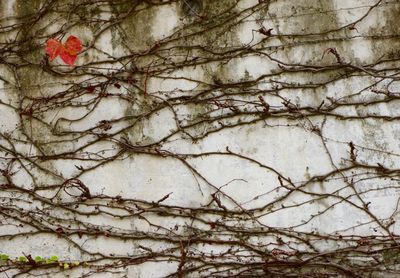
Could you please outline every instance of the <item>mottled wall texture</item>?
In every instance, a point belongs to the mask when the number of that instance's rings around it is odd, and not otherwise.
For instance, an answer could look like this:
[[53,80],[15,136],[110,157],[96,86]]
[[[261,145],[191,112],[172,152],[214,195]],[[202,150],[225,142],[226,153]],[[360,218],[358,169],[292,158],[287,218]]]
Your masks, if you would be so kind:
[[[395,0],[44,0],[0,0],[0,277],[134,277],[400,277],[400,2]],[[78,37],[83,46],[74,65],[68,65],[59,57],[51,61],[44,50],[49,39],[65,42],[69,36]]]

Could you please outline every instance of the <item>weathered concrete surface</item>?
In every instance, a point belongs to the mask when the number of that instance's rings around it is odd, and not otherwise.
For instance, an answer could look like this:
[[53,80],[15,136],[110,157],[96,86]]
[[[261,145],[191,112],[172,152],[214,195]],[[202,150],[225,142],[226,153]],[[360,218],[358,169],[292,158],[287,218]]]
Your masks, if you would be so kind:
[[[55,193],[50,186],[78,176],[94,195],[99,194],[155,202],[170,194],[162,204],[190,208],[201,208],[209,204],[216,189],[207,183],[214,185],[235,200],[223,199],[223,205],[229,209],[250,209],[262,207],[288,193],[277,181],[280,174],[298,186],[311,179],[351,165],[349,142],[356,146],[358,163],[373,166],[380,164],[391,170],[400,169],[400,134],[398,100],[360,105],[340,105],[328,115],[297,117],[270,117],[253,123],[223,129],[193,142],[186,133],[178,132],[175,116],[183,123],[194,123],[206,115],[211,117],[226,114],[228,109],[213,112],[214,105],[201,103],[184,103],[174,106],[174,111],[167,105],[147,118],[140,115],[160,100],[169,101],[178,96],[189,96],[210,88],[209,84],[224,84],[257,80],[254,84],[229,89],[232,94],[245,90],[261,90],[259,94],[276,90],[279,94],[265,93],[264,97],[273,112],[283,108],[282,100],[287,99],[298,107],[318,107],[323,101],[326,108],[332,99],[342,103],[378,100],[383,97],[372,90],[390,90],[398,95],[398,81],[368,74],[369,66],[383,60],[398,58],[400,26],[397,22],[400,4],[395,1],[384,1],[372,10],[375,1],[273,1],[265,8],[255,12],[251,8],[259,1],[243,0],[232,10],[241,11],[239,23],[231,28],[222,28],[180,39],[184,35],[201,29],[179,2],[156,6],[126,17],[117,25],[100,34],[101,25],[95,23],[70,27],[66,36],[73,34],[94,47],[78,56],[77,66],[99,61],[97,73],[110,74],[110,69],[129,67],[147,68],[158,62],[156,54],[137,58],[132,65],[111,61],[131,53],[143,53],[160,40],[176,38],[169,46],[182,45],[208,47],[216,52],[259,43],[263,50],[227,59],[224,63],[216,61],[194,66],[189,64],[163,72],[158,76],[138,75],[138,86],[107,87],[107,92],[131,95],[136,101],[129,102],[119,98],[101,98],[91,112],[81,105],[55,106],[39,113],[37,119],[19,115],[17,110],[6,106],[29,107],[36,98],[51,97],[70,88],[70,80],[83,86],[91,84],[90,71],[79,68],[70,75],[58,75],[42,70],[40,63],[43,58],[45,38],[60,27],[68,19],[50,15],[32,28],[25,26],[18,37],[40,37],[19,46],[28,49],[23,58],[29,61],[16,69],[4,63],[0,65],[0,132],[22,140],[13,145],[21,156],[50,155],[77,152],[81,158],[91,158],[88,153],[109,157],[118,153],[118,145],[111,141],[96,141],[97,137],[87,131],[102,121],[118,120],[109,132],[124,130],[113,138],[139,146],[151,145],[174,133],[162,143],[162,151],[178,154],[215,153],[185,159],[188,163],[207,179],[203,181],[178,159],[129,152],[90,171],[82,172],[77,165],[86,169],[98,163],[77,158],[35,161],[42,168],[32,167],[26,161],[14,169],[13,181],[21,188],[32,189],[38,186],[48,188],[37,193],[42,196],[51,196]],[[323,182],[313,180],[304,186],[307,192],[339,196],[320,198],[297,190],[282,202],[277,202],[258,214],[260,223],[269,227],[286,228],[300,232],[317,232],[321,234],[364,235],[386,236],[387,231],[374,222],[375,218],[386,224],[395,221],[387,230],[397,234],[399,189],[396,175],[376,175],[358,167],[334,174]],[[64,261],[84,261],[91,257],[56,235],[38,234],[1,241],[0,251],[16,258],[24,253],[44,256],[54,254]],[[168,244],[153,241],[121,240],[104,236],[87,238],[72,235],[73,241],[91,251],[123,256],[134,256],[143,252],[139,245],[158,250],[168,249]],[[159,232],[157,227],[138,219],[75,215],[89,225],[105,226],[121,232]],[[96,274],[96,277],[163,277],[176,271],[180,262],[150,262],[126,267],[118,274]],[[8,0],[0,4],[2,25],[20,21],[14,18],[37,12],[45,1]],[[185,131],[193,137],[199,136],[208,130],[256,119],[253,114],[197,124]],[[190,220],[159,216],[150,216],[152,223],[172,230],[177,227],[177,233],[189,234]],[[202,9],[210,18],[236,1],[203,1]],[[126,13],[131,4],[127,2],[126,6],[108,6],[108,12],[93,14],[82,12],[87,17],[104,19]],[[16,227],[7,219],[0,227],[0,235],[34,231],[32,227]],[[185,50],[174,49],[164,52],[166,63],[184,61]],[[343,64],[351,64],[354,72],[339,66],[335,55],[325,50],[335,48]],[[27,208],[42,205],[30,198],[31,204],[15,198],[14,205]],[[333,242],[315,243],[321,252],[337,248]],[[237,95],[236,100],[255,102],[258,94]],[[264,42],[265,36],[257,31],[261,26],[272,29],[272,37]],[[59,59],[52,63],[57,71],[66,72],[70,70]],[[0,33],[0,42],[15,38],[17,31]],[[254,161],[218,154],[227,150],[250,158]],[[56,209],[48,212],[65,219],[74,216]],[[74,199],[61,191],[54,203]],[[218,252],[212,245],[192,247],[211,252]],[[74,101],[91,102],[95,97],[83,95]],[[381,75],[397,74],[395,60],[391,69]],[[190,53],[201,58],[208,54],[198,49]],[[83,270],[75,269],[67,273],[74,278]],[[9,55],[4,60],[14,62],[22,58]],[[248,220],[238,224],[248,228],[255,224]],[[367,202],[370,215],[355,205],[363,207]],[[11,147],[9,143],[3,138],[0,145]],[[211,94],[218,95],[220,89],[210,89]],[[348,186],[349,179],[354,181],[353,189]],[[390,68],[388,60],[380,67]],[[198,227],[209,229],[205,224],[197,223]],[[355,26],[346,26],[361,18]],[[259,167],[254,160],[269,167]],[[144,87],[149,98],[140,92]],[[362,192],[361,201],[355,192]],[[282,72],[282,67],[294,69]],[[360,66],[366,71],[355,71]],[[221,217],[212,221],[225,221]]]

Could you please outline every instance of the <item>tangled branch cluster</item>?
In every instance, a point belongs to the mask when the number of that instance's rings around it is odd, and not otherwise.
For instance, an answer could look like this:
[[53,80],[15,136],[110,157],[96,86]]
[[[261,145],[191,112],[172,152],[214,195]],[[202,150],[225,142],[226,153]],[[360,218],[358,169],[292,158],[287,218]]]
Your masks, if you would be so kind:
[[[57,0],[9,0],[1,3],[0,40],[0,254],[0,277],[89,277],[107,273],[122,277],[387,277],[399,275],[400,256],[398,227],[400,163],[399,93],[400,64],[398,16],[400,5],[396,0],[363,1],[370,5],[360,5],[361,1],[201,0]],[[51,37],[60,40],[70,35],[78,36],[85,46],[73,68],[57,60],[49,62],[43,47]]]

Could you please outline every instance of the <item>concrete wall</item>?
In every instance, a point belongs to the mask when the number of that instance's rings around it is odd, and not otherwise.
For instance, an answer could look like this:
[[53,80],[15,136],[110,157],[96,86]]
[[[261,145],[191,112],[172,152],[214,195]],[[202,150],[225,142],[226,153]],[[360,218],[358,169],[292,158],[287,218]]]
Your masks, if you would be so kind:
[[[198,1],[73,1],[7,0],[0,3],[0,166],[2,170],[0,198],[0,253],[9,255],[10,260],[0,260],[1,277],[40,275],[44,277],[160,277],[227,277],[251,275],[276,278],[289,272],[310,277],[397,275],[400,147],[398,62],[400,41],[398,19],[400,4],[396,1],[349,0],[303,1],[208,0]],[[65,39],[71,35],[78,37],[85,46],[74,67],[66,65],[59,59],[48,61],[43,50],[47,39],[53,37]],[[59,262],[18,262],[18,256],[46,258],[56,255]]]

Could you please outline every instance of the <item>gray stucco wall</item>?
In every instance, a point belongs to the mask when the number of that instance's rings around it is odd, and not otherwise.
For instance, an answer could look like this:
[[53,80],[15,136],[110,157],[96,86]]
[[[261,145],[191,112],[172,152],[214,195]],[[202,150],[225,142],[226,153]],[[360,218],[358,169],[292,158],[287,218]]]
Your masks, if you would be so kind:
[[[0,236],[0,277],[134,277],[286,277],[290,274],[307,277],[398,277],[400,145],[399,107],[400,3],[396,1],[349,0],[265,1],[244,0],[126,1],[82,1],[6,0],[0,2]],[[50,63],[45,55],[45,44],[50,37],[64,40],[71,35],[78,37],[84,46],[74,67],[66,65],[58,58]],[[42,257],[35,262],[29,258]]]

